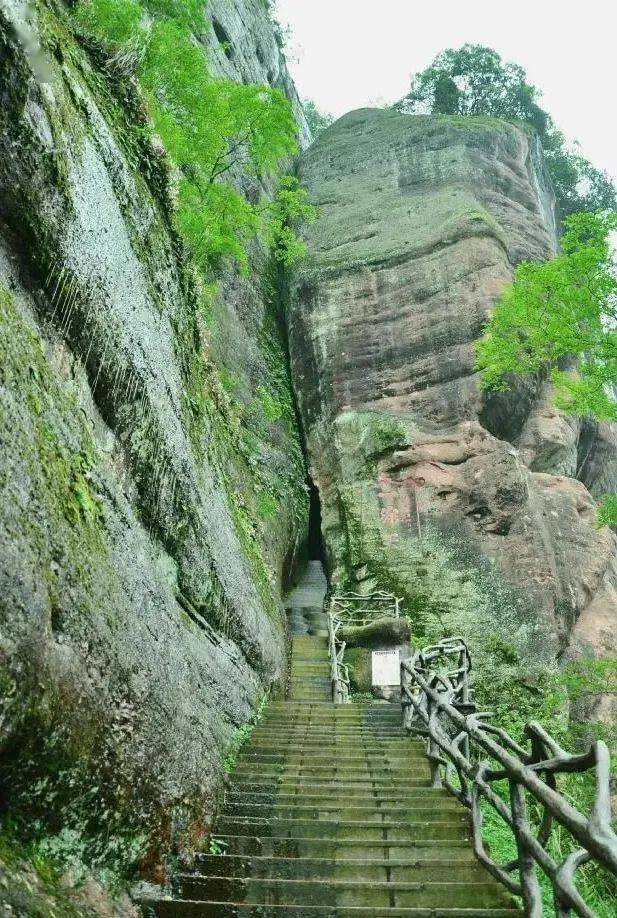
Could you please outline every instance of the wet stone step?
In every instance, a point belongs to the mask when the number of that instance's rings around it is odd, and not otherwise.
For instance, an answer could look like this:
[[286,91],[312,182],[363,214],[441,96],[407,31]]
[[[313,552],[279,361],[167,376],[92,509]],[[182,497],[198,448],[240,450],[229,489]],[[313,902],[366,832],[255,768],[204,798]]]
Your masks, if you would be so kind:
[[[403,731],[400,705],[375,702],[342,705],[332,703],[326,639],[305,634],[293,638],[290,700],[272,702],[239,756],[212,832],[224,855],[197,854],[194,873],[175,875],[175,898],[143,904],[145,918],[271,918],[275,916],[338,918],[417,915],[427,918],[502,918],[519,914],[501,888],[472,855],[469,812],[444,790],[430,787],[430,770],[423,743]],[[292,629],[318,630],[324,619],[321,607],[320,603],[294,602],[289,617]],[[319,564],[311,570],[325,581]]]
[[392,786],[392,781],[403,781],[408,785],[426,786],[429,779],[430,771],[428,763],[402,773],[400,769],[388,769],[383,767],[373,770],[366,768],[341,769],[343,768],[328,769],[324,766],[311,767],[305,766],[284,767],[255,763],[239,764],[234,773],[234,780],[243,779],[252,781],[268,779],[286,784],[293,782],[313,784],[316,780],[338,780],[342,783],[366,783],[375,782]]
[[219,901],[224,901],[272,904],[303,904],[310,901],[312,905],[362,906],[384,907],[393,906],[448,906],[487,907],[504,904],[505,896],[494,882],[386,882],[318,881],[262,878],[204,877],[180,875],[177,882],[177,895],[182,899],[196,900],[211,897]]
[[283,905],[171,900],[160,900],[143,904],[145,918],[408,918],[471,918],[510,918],[522,914],[521,910],[512,909],[448,908],[398,907],[376,908],[372,906],[362,907],[355,907],[312,905]]
[[303,820],[287,819],[269,820],[241,817],[222,817],[217,822],[214,834],[259,835],[284,838],[291,837],[330,839],[360,839],[366,841],[379,842],[401,840],[420,840],[439,839],[457,840],[470,837],[467,820],[441,820],[396,822],[390,821],[367,821]]
[[296,754],[309,755],[321,755],[328,754],[336,757],[339,762],[352,757],[377,758],[386,756],[421,760],[427,760],[420,750],[397,737],[390,738],[380,743],[373,738],[350,738],[326,737],[318,740],[295,738],[277,743],[276,739],[259,734],[246,752],[253,751],[260,754],[277,754],[288,757]]
[[316,857],[343,860],[361,857],[368,859],[379,858],[401,859],[411,857],[415,860],[420,860],[441,857],[457,862],[472,860],[477,864],[467,841],[462,839],[436,840],[407,839],[390,841],[381,839],[370,841],[359,839],[342,839],[287,837],[277,837],[225,834],[217,833],[216,837],[225,845],[226,856],[233,854],[249,856],[274,857]]
[[297,754],[318,756],[327,753],[336,755],[339,760],[361,757],[383,758],[388,756],[393,757],[424,759],[424,755],[417,747],[411,746],[403,739],[397,738],[379,743],[373,739],[364,741],[358,738],[345,741],[334,738],[326,738],[312,742],[308,740],[291,740],[278,744],[266,737],[255,736],[246,753],[254,752],[261,755],[268,754],[273,755],[278,753],[288,757]]
[[300,788],[292,786],[292,790],[286,787],[279,791],[275,788],[268,791],[260,791],[229,789],[225,796],[225,802],[238,804],[265,803],[289,804],[300,801],[317,805],[322,803],[331,804],[340,801],[348,805],[365,805],[377,802],[388,805],[412,805],[429,801],[432,805],[447,808],[459,808],[458,802],[444,791],[435,788],[417,789],[401,792],[399,788],[386,787],[379,789],[356,788],[347,786],[339,789],[336,785],[326,790],[319,790],[312,787]]
[[340,803],[324,803],[318,806],[300,801],[293,804],[248,803],[244,801],[236,803],[226,801],[222,812],[224,816],[243,816],[273,819],[319,819],[356,820],[360,819],[375,820],[381,817],[401,820],[440,819],[449,817],[453,813],[460,814],[460,807],[456,802],[444,801],[440,807],[429,803],[417,803],[413,806],[402,807],[401,803],[380,806],[374,803],[363,806]]
[[[245,857],[238,855],[202,855],[197,862],[197,873],[204,876],[253,877],[284,879],[326,879],[381,882],[400,881],[405,882],[434,881],[450,881],[452,877],[452,862],[450,858],[438,858],[434,857],[414,860],[409,858],[390,859],[364,858],[342,860],[302,857]],[[461,861],[456,866],[457,882],[470,882],[481,881],[484,875],[480,866],[474,860]]]
[[[290,767],[297,765],[331,768],[334,753],[326,751],[320,752],[313,750],[294,750],[278,752],[263,752],[257,749],[248,749],[238,757],[238,761],[244,764],[256,763],[266,765],[280,765]],[[372,753],[369,749],[364,754],[360,750],[348,754],[337,750],[336,757],[336,770],[356,768],[386,768],[408,770],[416,765],[424,764],[421,756],[403,755],[394,752]]]
[[254,735],[255,741],[269,740],[274,744],[284,743],[286,745],[317,745],[321,743],[338,744],[350,746],[355,745],[387,746],[392,743],[405,743],[405,748],[417,754],[424,755],[424,751],[420,745],[408,739],[399,730],[393,730],[380,735],[372,731],[359,731],[351,732],[341,729],[321,729],[317,732],[300,730],[295,731],[291,729],[285,732],[273,731],[260,728],[259,732],[255,731]]
[[239,764],[234,774],[236,778],[242,778],[254,781],[258,780],[262,781],[267,778],[285,783],[295,782],[308,783],[314,783],[315,779],[323,779],[328,776],[341,779],[341,783],[352,783],[374,781],[380,781],[394,787],[393,783],[403,780],[410,785],[428,786],[430,770],[427,764],[402,774],[399,769],[390,770],[383,768],[378,770],[360,769],[344,770],[340,769],[327,771],[324,766],[314,767],[287,768],[275,767],[261,763]]
[[309,792],[345,794],[346,796],[368,794],[390,794],[395,786],[400,793],[431,790],[428,775],[424,777],[416,777],[393,785],[390,780],[369,780],[365,777],[358,780],[352,780],[345,777],[337,781],[330,778],[323,780],[310,776],[290,779],[278,776],[267,778],[259,774],[241,775],[234,773],[229,785],[229,791],[276,794],[280,793],[295,794]]

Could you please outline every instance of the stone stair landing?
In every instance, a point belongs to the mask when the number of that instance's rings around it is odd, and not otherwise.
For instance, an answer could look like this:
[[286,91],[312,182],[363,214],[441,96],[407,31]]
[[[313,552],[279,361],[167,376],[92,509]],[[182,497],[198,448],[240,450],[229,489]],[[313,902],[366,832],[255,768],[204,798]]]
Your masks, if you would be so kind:
[[196,872],[175,877],[175,899],[151,903],[148,914],[160,918],[272,918],[276,916],[347,918],[354,916],[430,916],[434,918],[509,918],[520,913],[500,886],[483,870],[471,852],[468,813],[446,791],[430,788],[428,763],[421,743],[402,734],[401,707],[384,703],[334,705],[330,700],[326,638],[301,635],[294,638],[290,700],[271,704],[239,758],[213,833],[224,855],[200,854]]
[[287,597],[286,604],[289,627],[292,635],[328,636],[327,617],[324,611],[324,602],[327,590],[327,582],[322,563],[318,561],[309,561],[304,573],[297,586]]

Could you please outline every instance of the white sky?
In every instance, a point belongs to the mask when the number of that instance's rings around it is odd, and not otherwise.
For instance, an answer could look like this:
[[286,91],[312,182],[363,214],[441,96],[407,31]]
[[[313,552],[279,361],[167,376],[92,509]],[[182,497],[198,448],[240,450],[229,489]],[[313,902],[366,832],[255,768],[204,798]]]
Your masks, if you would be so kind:
[[395,101],[407,92],[410,74],[427,66],[439,51],[468,42],[491,46],[505,58],[524,66],[530,81],[544,92],[541,103],[568,137],[579,141],[584,155],[617,179],[617,6],[613,0],[588,0],[582,5],[564,0],[522,0],[506,3],[501,0],[359,0],[277,0],[276,9],[280,23],[292,29],[287,52],[289,65],[301,96],[313,99],[319,108],[337,116],[356,108]]

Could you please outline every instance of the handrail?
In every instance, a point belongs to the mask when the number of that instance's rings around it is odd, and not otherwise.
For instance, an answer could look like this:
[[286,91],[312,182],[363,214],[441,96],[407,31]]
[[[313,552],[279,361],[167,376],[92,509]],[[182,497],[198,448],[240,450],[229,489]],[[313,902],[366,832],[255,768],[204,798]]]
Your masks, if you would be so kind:
[[399,617],[400,613],[401,599],[382,591],[378,591],[368,594],[361,594],[352,592],[333,594],[330,598],[327,614],[328,624],[328,638],[330,665],[330,676],[332,687],[332,698],[335,703],[348,703],[350,699],[350,683],[348,667],[343,661],[346,645],[339,635],[340,629],[346,625],[360,626],[385,616]]
[[330,600],[330,607],[335,617],[343,620],[348,624],[365,624],[377,617],[390,617],[399,618],[402,599],[384,591],[376,591],[369,594],[363,594],[352,592],[333,594]]
[[[470,652],[462,638],[449,638],[415,653],[411,659],[401,660],[401,691],[405,729],[426,739],[433,788],[443,785],[471,811],[474,851],[487,870],[513,894],[522,896],[528,918],[539,918],[543,915],[541,892],[537,872],[538,865],[552,883],[556,918],[564,918],[572,913],[588,918],[595,916],[574,885],[575,871],[592,859],[617,876],[617,836],[611,827],[610,756],[605,742],[597,741],[583,754],[573,755],[564,750],[538,723],[529,722],[524,730],[530,742],[529,750],[520,745],[504,730],[487,722],[492,713],[477,711],[471,699],[468,675],[471,668]],[[508,864],[499,864],[487,853],[482,837],[482,800],[486,800],[509,826],[517,847],[518,857]],[[556,774],[585,771],[596,769],[595,801],[589,816],[577,811],[557,789]],[[554,821],[565,828],[581,846],[558,864],[547,849]],[[536,801],[542,812],[541,826],[535,835],[527,814],[527,793]],[[491,785],[505,779],[509,782],[510,806]],[[456,772],[459,786],[452,782]]]
[[334,616],[330,606],[327,612],[329,644],[330,674],[333,702],[339,704],[349,703],[349,690],[350,680],[347,666],[343,662],[343,657],[346,645],[338,636],[338,632],[341,626],[341,621]]

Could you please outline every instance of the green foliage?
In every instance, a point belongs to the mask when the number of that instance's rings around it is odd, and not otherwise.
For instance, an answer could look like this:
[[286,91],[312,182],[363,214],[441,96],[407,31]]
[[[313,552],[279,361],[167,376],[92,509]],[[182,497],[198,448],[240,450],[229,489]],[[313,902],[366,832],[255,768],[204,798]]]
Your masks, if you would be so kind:
[[599,526],[617,526],[617,495],[613,494],[605,494],[599,507],[597,517]]
[[278,509],[278,503],[274,497],[267,492],[264,492],[257,497],[257,506],[258,512],[262,520],[265,520],[274,517]]
[[540,91],[528,82],[525,71],[518,65],[504,61],[496,51],[480,45],[466,44],[458,49],[448,49],[439,54],[428,68],[415,74],[409,92],[396,106],[402,111],[424,114],[429,113],[469,116],[486,116],[527,123],[536,130],[543,145],[561,216],[566,216],[575,212],[614,208],[617,203],[616,189],[608,175],[597,169],[567,142],[550,117],[539,105]]
[[215,837],[211,837],[209,841],[209,846],[208,848],[209,854],[217,856],[222,855],[226,853],[225,849],[228,847],[228,843],[221,839]]
[[[524,725],[531,720],[540,721],[563,748],[574,752],[588,745],[594,724],[573,724],[568,717],[569,703],[594,692],[614,690],[617,684],[617,662],[611,661],[583,660],[568,664],[562,672],[552,669],[533,672],[526,670],[523,660],[504,666],[504,659],[512,661],[511,648],[506,651],[505,659],[496,648],[492,666],[485,666],[473,676],[475,699],[480,708],[494,711],[493,723],[501,727],[525,746]],[[585,900],[599,918],[609,918],[614,915],[617,901],[617,881],[596,864],[588,864],[577,872],[576,885]],[[486,801],[483,805],[483,836],[492,857],[502,864],[516,858],[516,847],[511,830]],[[595,785],[594,772],[560,775],[557,780],[559,790],[575,808],[588,815],[592,811]],[[549,853],[559,862],[578,847],[571,834],[555,823],[548,846]],[[551,884],[539,868],[545,915],[554,915]],[[537,829],[543,816],[540,810],[529,797],[530,815]],[[493,788],[509,803],[507,782],[495,782]],[[611,737],[604,734],[603,738],[611,744]],[[603,725],[595,725],[601,734]]]
[[251,720],[245,724],[235,728],[231,743],[224,760],[223,765],[225,771],[229,774],[233,772],[237,766],[237,759],[239,754],[242,749],[250,740],[253,732],[256,726],[262,718],[268,701],[267,695],[263,696]]
[[296,262],[306,254],[306,247],[303,241],[295,234],[294,225],[300,222],[313,222],[316,218],[316,209],[310,204],[306,190],[301,187],[297,179],[292,176],[284,176],[281,180],[278,191],[273,201],[267,206],[268,218],[268,236],[272,252],[275,259],[283,264],[288,266]]
[[313,101],[309,99],[305,99],[302,104],[304,112],[313,140],[315,140],[326,128],[332,124],[335,117],[328,113],[321,112]]
[[206,24],[201,3],[182,4],[177,0],[100,0],[81,1],[75,15],[82,29],[103,46],[114,63],[136,73],[151,121],[151,132],[162,141],[176,169],[175,224],[203,270],[217,269],[224,260],[234,260],[242,269],[248,269],[247,248],[252,238],[261,237],[272,243],[276,256],[288,264],[304,252],[290,224],[310,213],[304,196],[294,179],[284,178],[275,203],[261,202],[256,185],[250,199],[239,192],[229,180],[241,174],[258,179],[279,174],[281,161],[297,152],[296,125],[289,102],[280,90],[264,85],[242,84],[210,75],[203,47],[194,40],[193,33],[205,30]]
[[423,110],[428,113],[455,114],[466,116],[486,116],[527,121],[539,131],[545,130],[547,115],[538,107],[537,100],[540,94],[536,88],[527,84],[525,70],[516,64],[503,62],[499,54],[491,49],[480,45],[466,44],[458,49],[448,49],[439,54],[428,68],[414,75],[410,91],[398,105],[405,110],[414,111]]
[[477,346],[477,365],[483,375],[483,385],[487,388],[506,389],[509,375],[533,375],[546,368],[557,368],[565,361],[580,358],[580,379],[559,371],[554,376],[561,389],[560,406],[577,413],[589,413],[604,419],[616,419],[617,403],[605,392],[605,386],[617,380],[617,332],[613,326],[617,316],[615,260],[609,241],[609,233],[617,227],[617,212],[607,214],[577,214],[566,219],[561,254],[545,263],[520,263],[516,268],[513,282],[500,297],[486,326],[486,334]]
[[[566,218],[561,254],[545,263],[521,263],[516,268],[513,282],[499,299],[485,328],[485,335],[477,344],[477,366],[482,372],[483,387],[493,389],[508,389],[512,376],[530,376],[549,370],[556,389],[556,404],[565,411],[604,420],[617,420],[617,401],[612,394],[612,388],[617,382],[617,264],[609,236],[617,227],[617,211],[593,214],[581,213]],[[604,503],[600,516],[603,523],[617,522],[617,500],[610,498]]]

